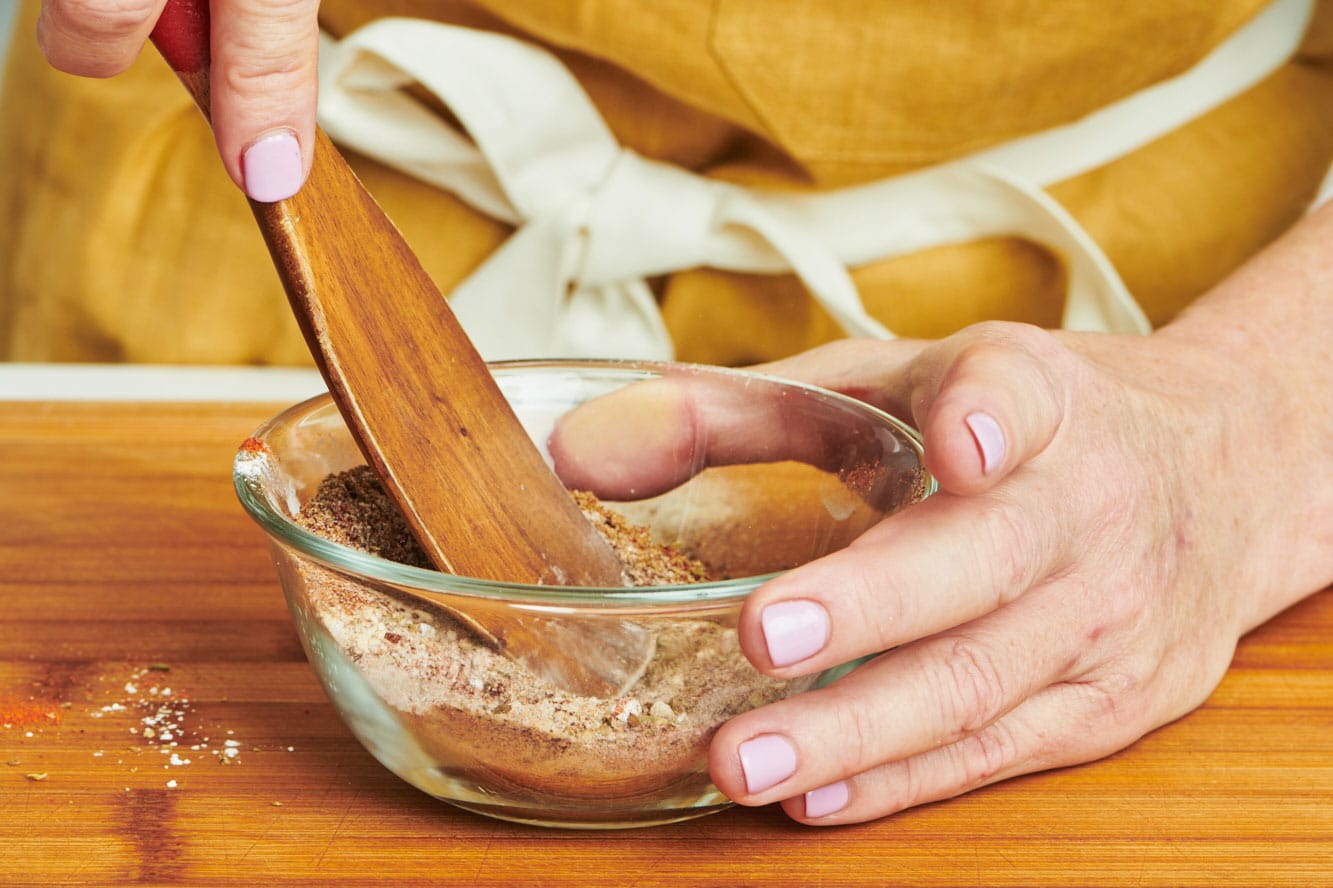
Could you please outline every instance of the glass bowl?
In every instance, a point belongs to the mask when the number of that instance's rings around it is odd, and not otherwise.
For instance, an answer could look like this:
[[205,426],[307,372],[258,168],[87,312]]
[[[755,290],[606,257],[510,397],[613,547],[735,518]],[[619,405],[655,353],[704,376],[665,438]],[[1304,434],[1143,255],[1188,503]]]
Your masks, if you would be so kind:
[[[707,747],[714,730],[729,717],[831,680],[839,670],[793,681],[770,680],[752,668],[738,648],[735,626],[744,597],[773,575],[844,546],[883,516],[925,498],[935,487],[923,468],[918,435],[892,417],[853,398],[739,371],[667,363],[559,360],[492,364],[499,386],[544,454],[555,422],[574,408],[617,391],[647,394],[625,418],[636,436],[679,435],[680,391],[717,409],[691,409],[691,446],[674,448],[668,473],[684,482],[646,499],[603,501],[607,507],[721,571],[726,578],[691,584],[608,589],[511,584],[456,576],[392,561],[336,543],[299,525],[295,519],[326,477],[365,463],[328,394],[294,405],[262,426],[237,452],[233,477],[241,503],[269,538],[282,589],[311,665],[349,729],[386,768],[422,791],[472,812],[525,823],[578,828],[614,828],[665,823],[715,812],[731,804],[708,779]],[[512,661],[478,643],[444,611],[414,596],[414,589],[436,593],[458,612],[501,607],[530,620],[631,621],[656,635],[656,652],[642,680],[612,700],[583,697],[544,684]],[[728,440],[749,442],[731,457],[719,458]]]

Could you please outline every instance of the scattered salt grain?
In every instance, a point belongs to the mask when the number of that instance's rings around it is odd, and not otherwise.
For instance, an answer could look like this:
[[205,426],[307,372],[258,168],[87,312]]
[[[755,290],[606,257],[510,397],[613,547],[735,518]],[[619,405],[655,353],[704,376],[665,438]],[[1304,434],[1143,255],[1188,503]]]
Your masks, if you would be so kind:
[[632,698],[622,698],[616,702],[612,710],[611,717],[623,723],[627,723],[632,718],[636,718],[642,715],[643,709],[642,704],[639,700]]

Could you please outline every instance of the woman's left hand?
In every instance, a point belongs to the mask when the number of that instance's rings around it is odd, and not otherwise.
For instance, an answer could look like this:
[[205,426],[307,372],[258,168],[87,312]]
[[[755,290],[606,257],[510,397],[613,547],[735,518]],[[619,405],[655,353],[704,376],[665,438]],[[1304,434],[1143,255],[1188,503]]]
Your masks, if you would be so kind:
[[[738,621],[740,644],[757,669],[776,678],[809,675],[870,654],[879,656],[832,684],[737,716],[718,729],[710,748],[711,777],[721,790],[744,806],[778,802],[797,820],[818,825],[864,821],[1029,772],[1086,762],[1113,752],[1199,705],[1221,680],[1241,634],[1333,581],[1333,376],[1329,332],[1333,327],[1333,203],[1319,209],[1159,332],[1143,337],[1051,332],[1012,323],[984,323],[937,342],[848,340],[756,369],[848,393],[916,422],[940,493],[880,521],[846,548],[778,576],[751,594]],[[818,454],[820,439],[746,403],[712,403],[707,392],[665,385],[641,393],[665,423],[635,422],[632,395],[614,393],[601,408],[576,411],[552,435],[552,453],[564,480],[608,495],[650,495],[680,482],[669,466],[747,460],[772,443]]]
[[1263,416],[1254,414],[1219,357],[1169,337],[1054,334],[1018,324],[977,325],[938,343],[843,341],[758,369],[849,393],[913,419],[924,434],[927,464],[942,488],[933,498],[884,520],[847,548],[771,580],[746,602],[739,628],[742,647],[761,672],[780,677],[804,675],[887,650],[833,685],[740,715],[719,729],[711,748],[711,773],[721,791],[746,806],[780,801],[790,817],[813,824],[864,821],[1024,773],[1089,761],[1111,753],[1199,705],[1222,678],[1240,634],[1269,616],[1255,590],[1283,573],[1264,557],[1283,480],[1266,460]]

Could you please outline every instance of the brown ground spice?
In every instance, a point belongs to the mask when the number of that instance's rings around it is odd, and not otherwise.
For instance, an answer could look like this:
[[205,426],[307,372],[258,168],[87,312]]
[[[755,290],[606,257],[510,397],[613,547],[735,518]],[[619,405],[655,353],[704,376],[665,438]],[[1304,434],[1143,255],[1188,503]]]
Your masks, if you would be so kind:
[[[297,523],[325,538],[394,562],[431,569],[429,558],[416,541],[398,509],[368,466],[362,466],[326,477],[314,497],[301,511]],[[672,546],[653,542],[649,529],[629,523],[623,516],[606,507],[591,493],[576,490],[572,495],[585,516],[620,556],[633,586],[698,583],[722,578],[703,563]]]
[[[311,614],[446,775],[500,790],[535,807],[592,800],[660,799],[665,795],[686,798],[707,792],[706,746],[717,726],[735,714],[808,688],[813,680],[777,681],[758,674],[740,651],[733,626],[704,617],[655,624],[657,650],[643,677],[622,698],[604,699],[577,696],[545,683],[518,664],[484,646],[442,612],[368,588],[313,565],[303,565]],[[413,566],[429,567],[402,518],[369,469],[362,467],[328,477],[296,520],[306,528],[333,541]],[[655,543],[646,529],[634,525],[587,494],[577,494],[579,505],[622,557],[635,584],[690,583],[714,578],[707,566],[674,547]]]

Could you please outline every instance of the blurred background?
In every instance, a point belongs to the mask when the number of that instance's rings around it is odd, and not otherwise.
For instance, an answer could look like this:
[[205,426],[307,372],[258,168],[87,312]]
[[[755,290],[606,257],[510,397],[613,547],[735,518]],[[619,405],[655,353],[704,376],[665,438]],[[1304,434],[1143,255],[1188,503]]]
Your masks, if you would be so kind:
[[13,25],[17,12],[18,0],[0,0],[0,76],[2,76],[7,50],[11,40]]

